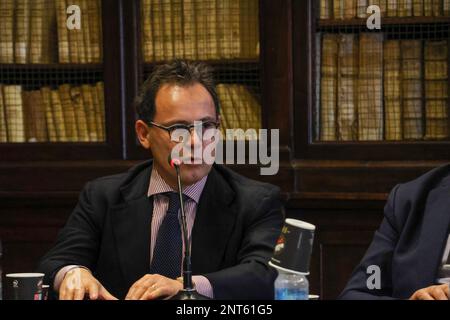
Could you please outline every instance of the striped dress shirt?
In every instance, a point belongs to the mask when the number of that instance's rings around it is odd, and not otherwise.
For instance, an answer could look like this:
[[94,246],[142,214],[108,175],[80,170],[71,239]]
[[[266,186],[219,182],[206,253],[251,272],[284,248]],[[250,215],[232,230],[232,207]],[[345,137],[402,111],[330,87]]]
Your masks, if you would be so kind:
[[[169,201],[168,197],[161,194],[168,192],[175,192],[175,190],[169,186],[159,174],[155,168],[153,167],[151,175],[148,192],[149,197],[153,196],[153,212],[151,224],[150,260],[152,260],[155,245],[158,234],[159,228],[167,212]],[[184,204],[184,208],[186,219],[188,237],[188,241],[191,242],[191,234],[195,219],[198,203],[206,182],[207,175],[197,182],[184,188],[182,193],[188,197]],[[199,293],[213,299],[213,290],[209,281],[206,277],[198,275],[194,275],[193,280],[196,289]],[[183,262],[180,266],[180,276],[182,273]],[[184,237],[183,239],[183,253],[185,248]]]
[[[149,268],[151,262],[159,228],[165,216],[168,206],[168,198],[161,193],[176,191],[170,187],[158,173],[154,167],[152,171],[147,195],[150,197],[153,196],[153,212],[151,224],[151,232],[150,255]],[[207,179],[207,176],[206,176],[194,184],[185,187],[183,193],[189,198],[185,203],[185,211],[187,223],[187,227],[189,242],[191,238],[191,234],[195,218],[198,203]],[[213,299],[213,290],[209,281],[206,277],[198,275],[193,275],[193,281],[196,289],[199,293]],[[59,291],[59,287],[67,272],[74,268],[84,266],[68,265],[59,270],[55,277],[54,284],[54,289]],[[180,276],[182,272],[182,263],[180,269]],[[183,253],[185,244],[183,238]]]

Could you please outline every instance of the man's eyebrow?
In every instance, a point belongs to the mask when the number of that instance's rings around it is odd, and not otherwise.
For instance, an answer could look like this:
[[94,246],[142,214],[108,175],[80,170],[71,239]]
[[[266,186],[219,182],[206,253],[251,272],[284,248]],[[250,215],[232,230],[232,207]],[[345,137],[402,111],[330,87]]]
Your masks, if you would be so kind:
[[[171,126],[177,124],[183,124],[188,125],[195,124],[185,120],[173,120],[163,124],[166,126]],[[203,122],[208,121],[213,121],[217,120],[213,117],[208,116],[203,118],[194,121],[199,121]]]
[[208,121],[215,121],[216,119],[217,118],[208,116],[203,118],[199,120],[196,121],[203,121],[201,122]]
[[190,124],[188,121],[184,120],[173,120],[168,122],[167,123],[166,121],[165,126],[171,126],[177,124],[184,124],[188,125]]

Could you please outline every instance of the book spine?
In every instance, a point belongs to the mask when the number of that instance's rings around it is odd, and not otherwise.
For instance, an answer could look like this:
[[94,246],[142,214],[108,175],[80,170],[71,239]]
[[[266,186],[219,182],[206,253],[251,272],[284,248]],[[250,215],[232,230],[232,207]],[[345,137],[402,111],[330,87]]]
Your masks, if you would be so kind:
[[162,9],[163,29],[163,40],[164,56],[164,60],[168,61],[174,58],[174,38],[173,33],[174,35],[172,20],[173,20],[172,11],[172,5],[171,0],[161,0]]
[[386,140],[402,140],[402,114],[401,105],[402,107],[401,98],[401,69],[400,42],[397,40],[387,40],[384,44],[384,92],[385,114],[385,136]]
[[51,142],[57,142],[58,140],[55,122],[53,109],[51,99],[51,91],[49,87],[42,87],[40,91],[41,91],[41,94],[44,106],[45,114],[45,118],[47,127],[47,131],[48,139]]
[[391,0],[387,1],[387,16],[390,17],[396,17],[398,14],[398,5],[397,0]]
[[357,11],[357,0],[344,0],[344,19],[352,19],[356,17]]
[[99,140],[97,127],[95,106],[93,100],[90,87],[89,85],[82,85],[81,88],[82,96],[86,114],[87,120],[87,124],[89,137],[89,141],[94,142],[98,142]]
[[422,139],[424,135],[423,128],[422,94],[422,63],[423,59],[422,52],[422,43],[418,40],[401,40],[402,66],[402,86],[403,108],[403,138],[406,140],[413,140]]
[[357,140],[357,135],[356,98],[357,79],[358,69],[358,50],[356,37],[352,34],[341,34],[339,40],[338,64],[337,87],[337,139],[345,141],[353,141]]
[[18,85],[5,85],[3,88],[3,92],[6,118],[8,133],[9,142],[16,143],[21,143],[26,142],[24,115],[23,103],[22,94],[22,87]]
[[67,141],[74,142],[78,141],[78,131],[77,124],[74,107],[72,103],[70,91],[71,91],[71,86],[68,84],[64,84],[59,86],[58,90],[59,92],[61,104],[63,112],[65,128],[66,128]]
[[90,94],[91,94],[94,107],[95,123],[96,131],[98,139],[99,142],[103,142],[105,139],[103,129],[103,115],[102,111],[103,105],[100,105],[100,99],[97,90],[98,89],[94,86],[89,86]]
[[2,0],[0,3],[0,59],[0,63],[9,64],[14,63],[14,32],[13,34],[14,26],[14,0]]
[[[194,0],[183,0],[183,25],[184,39],[183,37],[184,44],[184,48],[185,58],[193,60],[197,58],[197,47],[196,24],[196,20],[195,7]],[[219,3],[224,3],[224,1]]]
[[413,0],[413,16],[423,16],[424,14],[424,0]]
[[69,31],[66,24],[67,15],[66,12],[66,8],[67,8],[65,0],[55,0],[56,10],[57,31],[58,37],[58,55],[59,63],[64,63],[77,62],[75,61],[71,61],[71,58],[74,58],[74,55],[70,53]]
[[100,139],[101,141],[105,141],[106,137],[106,125],[105,104],[104,87],[104,83],[102,82],[97,82],[96,85],[96,89],[100,108],[99,111],[101,122],[101,126],[99,127],[101,132]]
[[218,47],[217,23],[217,0],[210,0],[205,4],[206,22],[206,31],[205,35],[206,45],[206,55],[208,60],[216,60],[219,58]]
[[91,34],[93,34],[93,32],[92,28],[90,24],[91,19],[89,17],[88,2],[92,2],[92,0],[81,0],[80,3],[81,7],[82,26],[83,42],[85,57],[85,62],[88,63],[92,63],[94,59],[93,58],[93,51],[91,38]]
[[47,129],[45,117],[45,112],[41,94],[42,93],[38,90],[33,91],[23,92],[24,112],[25,123],[26,133],[26,142],[44,142],[48,140],[47,135]]
[[332,0],[320,0],[320,19],[324,20],[327,19],[331,19],[332,15],[331,8],[332,10]]
[[[207,31],[206,18],[208,13],[206,8],[204,2],[200,0],[194,0],[195,9],[196,23],[197,47],[197,51],[198,59],[202,60],[206,60],[208,56],[207,53]],[[237,38],[236,41],[240,41]],[[238,14],[236,17],[238,18]],[[234,1],[237,2],[239,1]]]
[[142,0],[141,5],[141,18],[143,31],[142,32],[142,44],[143,56],[144,62],[148,63],[154,61],[153,42],[153,37],[152,32],[153,34],[151,19],[152,21],[152,10],[151,12],[152,4],[152,0]]
[[6,119],[6,112],[4,103],[3,90],[3,86],[4,85],[0,84],[0,143],[4,143],[8,142],[8,135]]
[[184,52],[183,29],[183,5],[182,0],[172,0],[172,17],[173,15],[172,21],[173,35],[174,57],[177,58],[184,58]]
[[443,14],[442,0],[432,0],[432,6],[433,16],[442,16]]
[[398,14],[396,14],[400,17],[409,17],[413,15],[413,7],[412,0],[398,0]]
[[443,0],[443,15],[446,16],[450,16],[450,0]]
[[357,0],[357,17],[360,18],[365,18],[367,17],[367,13],[368,1],[366,0]]
[[51,90],[51,101],[53,113],[54,122],[56,130],[57,140],[59,142],[66,142],[68,141],[65,124],[63,111],[60,97],[59,92],[58,90]]
[[15,37],[14,46],[15,63],[25,64],[29,62],[30,38],[30,2],[27,0],[16,0],[15,15]]
[[383,111],[382,82],[383,60],[383,34],[360,33],[359,52],[359,68],[358,91],[358,139],[361,141],[378,141],[383,139]]
[[155,61],[164,61],[164,48],[163,39],[164,35],[163,33],[164,25],[162,4],[161,0],[153,0],[152,13],[153,20],[152,21],[153,38],[154,54]]

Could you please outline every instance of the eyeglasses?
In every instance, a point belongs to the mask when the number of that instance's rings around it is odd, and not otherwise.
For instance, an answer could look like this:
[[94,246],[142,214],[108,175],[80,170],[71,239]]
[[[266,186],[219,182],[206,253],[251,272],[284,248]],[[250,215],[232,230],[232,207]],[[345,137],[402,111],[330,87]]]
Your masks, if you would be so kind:
[[168,132],[169,136],[169,137],[172,141],[172,133],[176,130],[187,130],[192,134],[193,129],[201,127],[202,133],[203,134],[210,130],[215,130],[219,128],[220,124],[219,122],[213,121],[199,121],[194,124],[186,125],[188,124],[175,124],[170,126],[166,126],[150,121],[149,124],[155,127],[159,128]]

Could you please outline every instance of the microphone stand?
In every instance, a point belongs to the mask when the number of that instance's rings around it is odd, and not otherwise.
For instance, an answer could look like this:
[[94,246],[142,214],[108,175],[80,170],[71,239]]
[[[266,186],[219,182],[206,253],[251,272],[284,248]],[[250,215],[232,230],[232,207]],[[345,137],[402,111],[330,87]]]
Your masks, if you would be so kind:
[[209,298],[205,296],[198,293],[193,286],[192,281],[192,273],[191,258],[190,243],[188,238],[186,218],[184,210],[184,202],[182,193],[182,189],[180,171],[179,165],[172,162],[171,161],[171,165],[175,168],[177,174],[177,178],[178,190],[181,208],[181,216],[182,232],[184,240],[185,246],[184,254],[183,271],[183,288],[174,296],[169,300],[208,300]]

